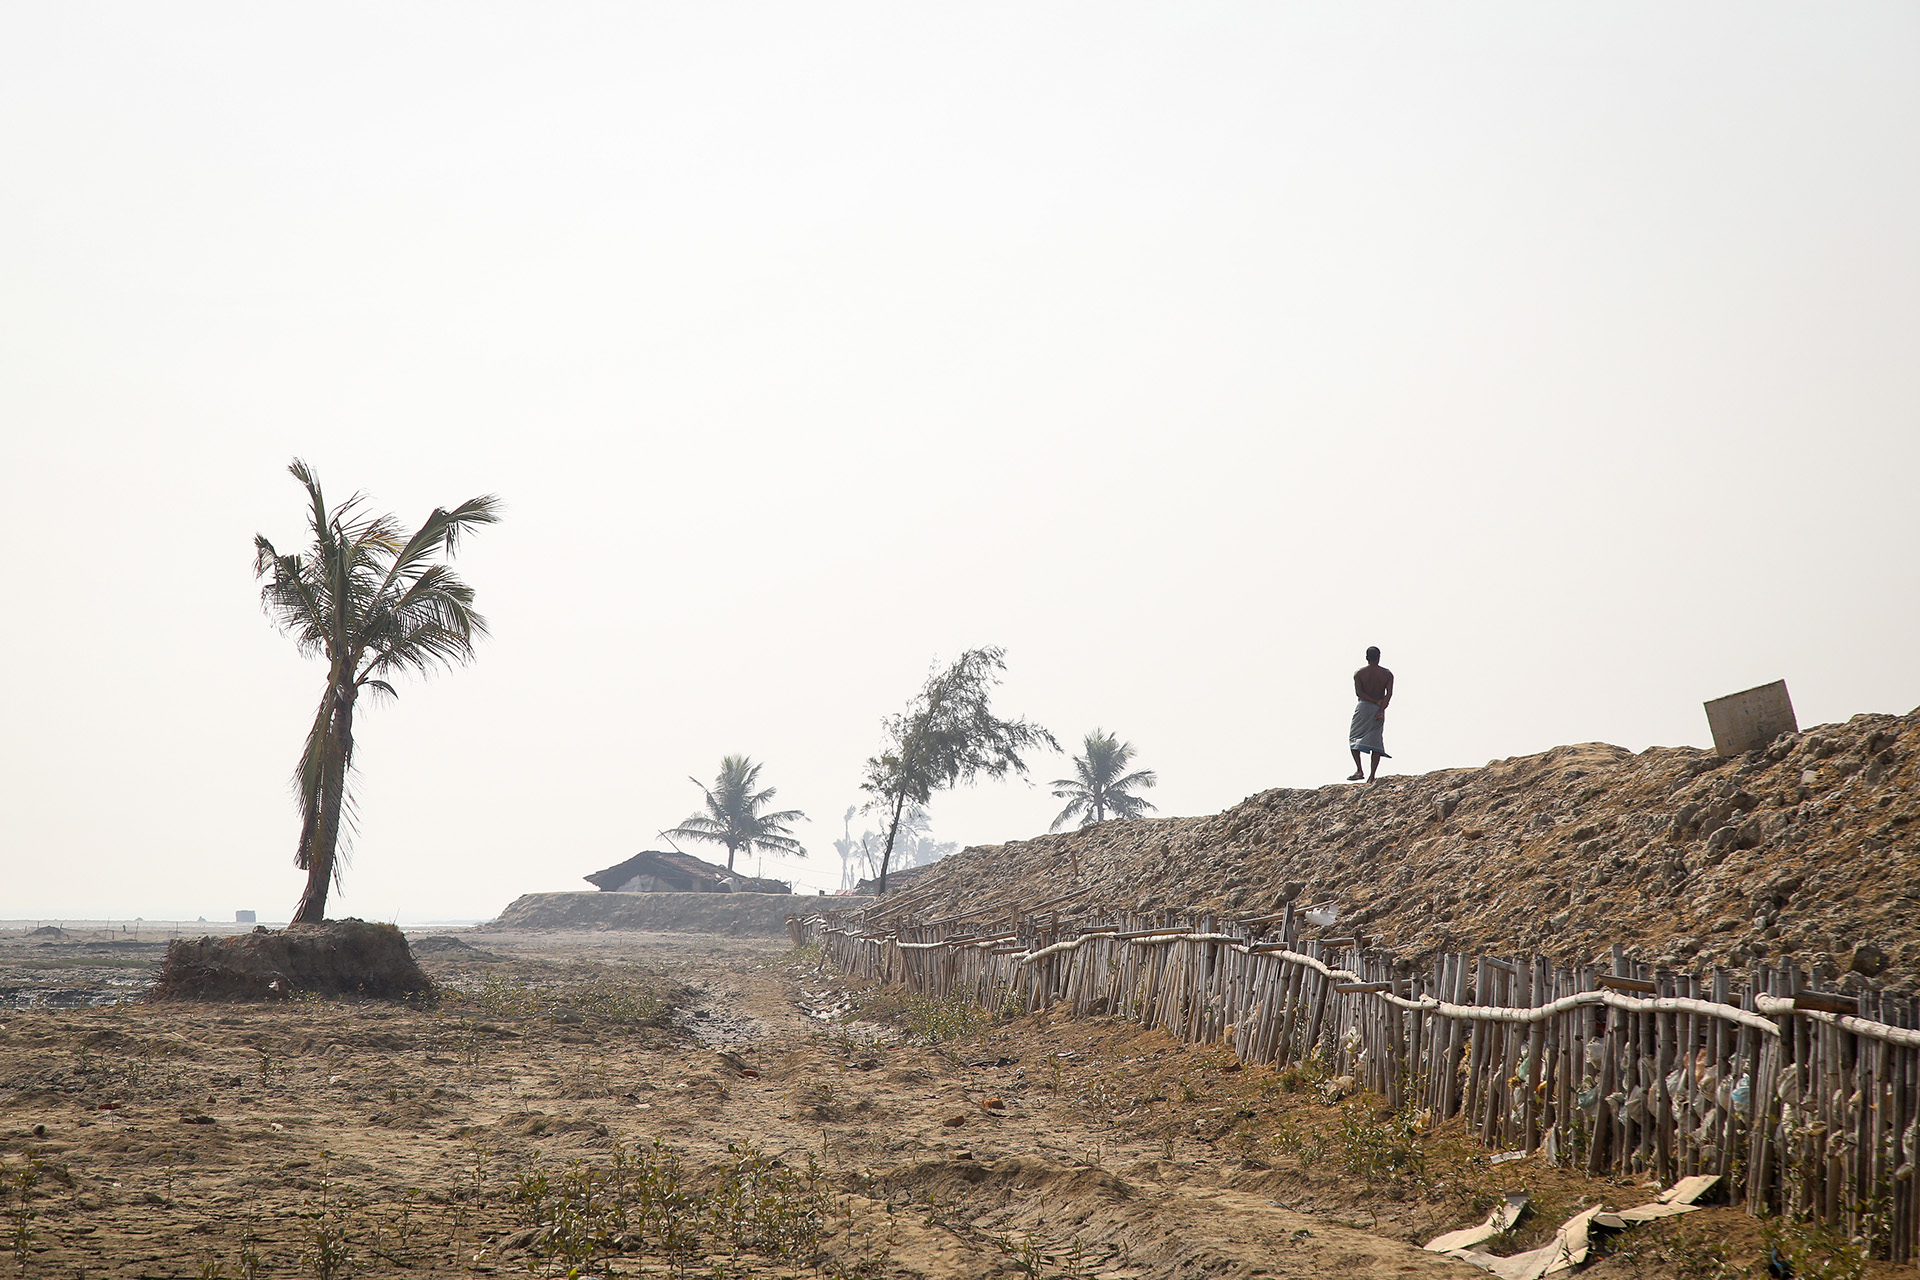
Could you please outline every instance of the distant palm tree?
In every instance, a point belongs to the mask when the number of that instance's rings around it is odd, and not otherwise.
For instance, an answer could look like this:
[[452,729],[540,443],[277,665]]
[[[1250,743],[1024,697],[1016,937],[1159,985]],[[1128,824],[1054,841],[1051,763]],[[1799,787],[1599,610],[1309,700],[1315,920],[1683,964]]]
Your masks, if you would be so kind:
[[732,871],[737,851],[757,849],[805,857],[805,849],[790,835],[788,823],[806,818],[802,811],[792,810],[764,813],[760,810],[776,795],[775,788],[753,791],[763,765],[752,763],[747,756],[730,755],[723,758],[721,769],[711,788],[690,777],[705,796],[705,812],[693,815],[665,835],[723,844],[727,850],[727,869]]
[[1079,816],[1083,825],[1105,821],[1109,817],[1124,819],[1138,818],[1155,806],[1130,792],[1136,788],[1151,788],[1157,784],[1157,775],[1151,770],[1123,773],[1135,755],[1135,747],[1097,728],[1084,739],[1085,754],[1073,759],[1077,777],[1053,781],[1053,796],[1070,801],[1049,828],[1057,831]]
[[436,557],[454,554],[461,533],[498,520],[499,503],[492,495],[471,499],[450,511],[438,508],[409,536],[393,516],[359,513],[360,493],[329,511],[317,478],[305,463],[296,459],[288,470],[307,489],[312,546],[303,552],[282,556],[264,536],[255,535],[255,576],[263,579],[262,606],[305,654],[327,659],[329,677],[294,776],[302,822],[295,864],[308,872],[307,884],[292,919],[295,924],[323,921],[330,886],[340,883],[343,823],[351,827],[352,800],[349,792],[355,703],[362,692],[397,697],[385,676],[410,670],[422,674],[470,660],[475,639],[487,632],[484,618],[473,609],[474,591]]

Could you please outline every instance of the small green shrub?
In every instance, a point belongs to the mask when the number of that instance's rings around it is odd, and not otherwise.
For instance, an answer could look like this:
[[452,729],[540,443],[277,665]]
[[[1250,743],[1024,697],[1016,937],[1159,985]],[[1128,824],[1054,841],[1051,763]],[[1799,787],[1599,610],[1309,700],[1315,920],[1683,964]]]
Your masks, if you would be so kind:
[[904,999],[901,1017],[910,1034],[933,1043],[938,1043],[965,1038],[978,1033],[991,1024],[993,1017],[992,1013],[962,996],[932,997],[908,994]]
[[1328,1077],[1326,1069],[1316,1060],[1309,1059],[1280,1069],[1271,1076],[1272,1086],[1284,1093],[1316,1092],[1320,1089]]
[[8,1174],[4,1181],[7,1247],[14,1257],[21,1275],[25,1274],[36,1233],[32,1224],[33,1216],[32,1198],[39,1179],[40,1166],[36,1160],[23,1169]]
[[1329,1144],[1328,1136],[1316,1128],[1306,1128],[1287,1116],[1276,1117],[1273,1128],[1264,1141],[1274,1153],[1294,1158],[1302,1169],[1310,1168],[1324,1156]]
[[482,1012],[493,1018],[571,1017],[580,1020],[632,1024],[654,1023],[666,1012],[666,1002],[658,991],[650,987],[603,978],[556,985],[534,983],[495,975],[489,976],[474,998]]
[[811,1158],[804,1169],[791,1167],[747,1145],[729,1145],[727,1162],[704,1178],[689,1175],[678,1155],[658,1141],[633,1153],[617,1145],[606,1167],[575,1160],[557,1173],[536,1166],[518,1171],[507,1197],[525,1228],[530,1229],[530,1265],[547,1273],[584,1274],[601,1269],[616,1255],[635,1251],[663,1256],[679,1273],[695,1258],[727,1251],[810,1265],[816,1262],[830,1214],[822,1170]]
[[1396,1112],[1384,1119],[1375,1118],[1367,1104],[1356,1102],[1343,1107],[1340,1123],[1333,1140],[1345,1171],[1351,1175],[1369,1180],[1384,1180],[1401,1176],[1421,1177],[1424,1173],[1426,1158],[1411,1117]]
[[1866,1273],[1866,1259],[1863,1250],[1848,1238],[1845,1232],[1832,1224],[1801,1222],[1775,1217],[1762,1226],[1762,1244],[1770,1255],[1761,1259],[1762,1266],[1776,1257],[1787,1262],[1797,1280],[1862,1280]]
[[362,1203],[352,1187],[337,1184],[330,1176],[324,1160],[318,1194],[304,1203],[301,1210],[302,1262],[318,1280],[343,1280],[354,1273],[358,1259],[352,1240]]

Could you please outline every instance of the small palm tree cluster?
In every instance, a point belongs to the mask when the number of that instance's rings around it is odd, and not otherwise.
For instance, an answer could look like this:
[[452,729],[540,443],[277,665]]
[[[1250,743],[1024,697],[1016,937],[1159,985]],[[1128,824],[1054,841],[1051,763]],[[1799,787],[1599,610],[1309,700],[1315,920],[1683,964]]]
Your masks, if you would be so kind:
[[804,857],[805,849],[790,835],[790,823],[805,820],[805,814],[797,810],[762,812],[777,793],[773,787],[755,791],[762,767],[743,755],[725,755],[712,787],[690,778],[704,794],[704,811],[691,816],[665,835],[724,845],[727,851],[727,869],[732,871],[737,853],[755,849]]
[[1096,728],[1084,738],[1084,754],[1073,757],[1076,777],[1053,781],[1053,795],[1069,802],[1049,828],[1056,832],[1078,817],[1083,826],[1112,818],[1123,819],[1139,818],[1156,806],[1134,794],[1134,790],[1156,786],[1158,776],[1151,770],[1126,771],[1136,753],[1132,744],[1120,741],[1118,736]]

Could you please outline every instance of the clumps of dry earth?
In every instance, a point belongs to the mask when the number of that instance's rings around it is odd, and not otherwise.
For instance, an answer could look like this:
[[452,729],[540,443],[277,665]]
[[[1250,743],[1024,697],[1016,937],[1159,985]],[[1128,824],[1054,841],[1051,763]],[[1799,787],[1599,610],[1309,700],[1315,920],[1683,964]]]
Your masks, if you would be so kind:
[[485,1273],[505,1268],[557,1275],[613,1254],[682,1271],[699,1259],[762,1258],[776,1275],[824,1231],[831,1215],[801,1213],[822,1196],[806,1177],[759,1154],[749,1133],[716,1149],[693,1131],[743,1075],[674,1029],[673,1014],[697,995],[657,967],[610,954],[505,956],[447,937],[422,941],[438,998],[403,1002],[297,993],[251,1002],[164,999],[7,1011],[0,1021],[0,1253],[20,1275],[254,1276]]
[[[1498,1197],[1524,1190],[1535,1210],[1493,1247],[1524,1250],[1582,1204],[1640,1204],[1648,1188],[1579,1178],[1528,1159],[1498,1164],[1451,1126],[1432,1133],[1310,1070],[1274,1071],[1116,1020],[1018,1016],[852,984],[778,942],[657,933],[496,933],[416,939],[413,948],[440,995],[433,1004],[306,996],[248,1003],[165,1001],[7,1011],[0,1026],[0,1275],[153,1277],[583,1275],[907,1277],[1385,1277],[1484,1274],[1415,1247],[1436,1233],[1478,1222]],[[1724,1207],[1689,1217],[1685,1237],[1639,1236],[1598,1267],[1601,1276],[1733,1275],[1763,1259],[1763,1225]],[[35,953],[33,943],[0,940],[0,970]],[[1809,1241],[1782,1238],[1812,1265]]]
[[1581,744],[1465,769],[1303,790],[1269,789],[1213,817],[1108,822],[1072,833],[964,850],[917,879],[910,888],[922,917],[1004,901],[1042,902],[1078,889],[1064,914],[1158,910],[1258,917],[1292,903],[1337,908],[1329,937],[1362,933],[1416,964],[1439,951],[1541,954],[1582,963],[1605,959],[1612,943],[1625,943],[1638,958],[1699,969],[1790,957],[1856,985],[1870,983],[1910,994],[1920,985],[1920,714],[1863,716],[1781,737],[1768,748],[1725,759],[1693,748],[1652,748],[1636,753],[1605,744]]

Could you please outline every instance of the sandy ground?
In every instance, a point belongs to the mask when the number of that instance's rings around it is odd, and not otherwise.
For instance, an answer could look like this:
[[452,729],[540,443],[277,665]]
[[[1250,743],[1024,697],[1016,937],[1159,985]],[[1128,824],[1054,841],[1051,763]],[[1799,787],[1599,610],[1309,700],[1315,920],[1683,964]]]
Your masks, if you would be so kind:
[[[0,935],[0,987],[45,1006],[0,1013],[0,1270],[35,1276],[217,1276],[567,1272],[575,1248],[584,1274],[928,1276],[1484,1276],[1410,1243],[1478,1219],[1494,1196],[1524,1185],[1539,1210],[1503,1247],[1526,1248],[1580,1203],[1639,1204],[1645,1189],[1590,1182],[1520,1163],[1498,1167],[1442,1134],[1428,1138],[1421,1177],[1406,1176],[1386,1125],[1360,1101],[1332,1108],[1306,1083],[1122,1024],[903,1012],[885,993],[853,991],[774,940],[635,933],[488,933],[414,935],[416,952],[446,994],[435,1007],[314,1000],[271,1005],[149,1004],[121,999],[157,956],[79,940]],[[679,1252],[643,1208],[593,1246],[561,1188],[591,1186],[603,1215],[620,1167],[622,1194],[677,1167]],[[1652,1254],[1602,1263],[1603,1275],[1680,1274]],[[1744,1215],[1718,1209],[1722,1237],[1752,1256],[1753,1229]],[[952,1039],[904,1044],[900,1027],[931,1020]],[[1376,1159],[1376,1176],[1354,1175],[1355,1159]]]

